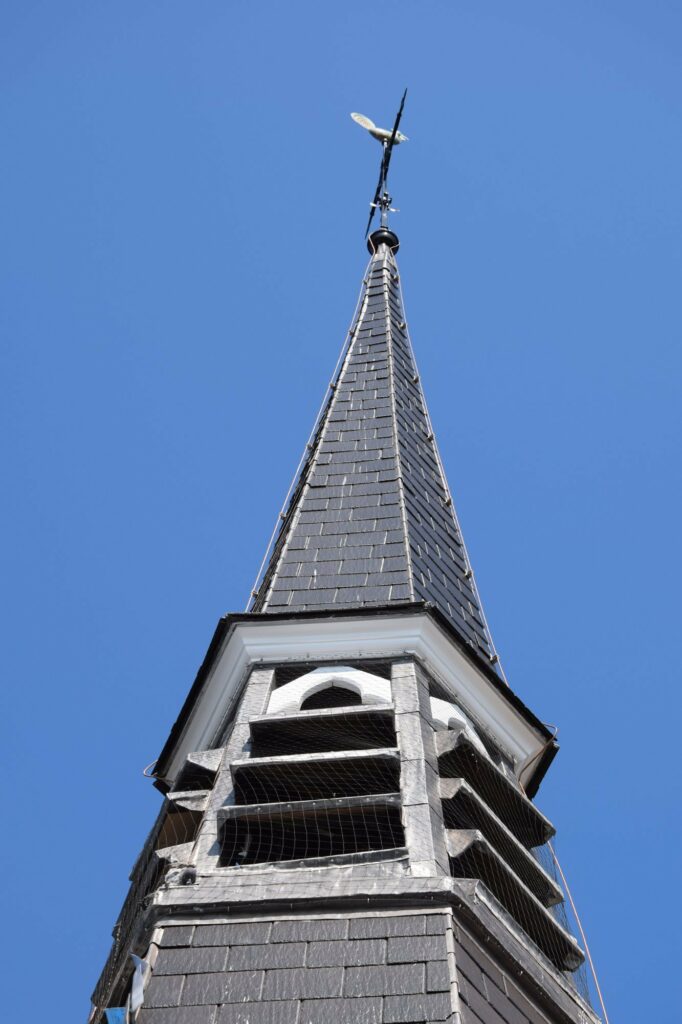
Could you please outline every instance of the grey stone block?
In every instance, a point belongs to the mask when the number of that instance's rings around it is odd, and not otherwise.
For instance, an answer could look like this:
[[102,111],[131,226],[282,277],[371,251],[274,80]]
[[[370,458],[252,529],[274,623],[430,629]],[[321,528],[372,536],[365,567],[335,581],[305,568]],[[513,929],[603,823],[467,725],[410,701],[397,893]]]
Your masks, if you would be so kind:
[[154,975],[178,975],[199,973],[218,972],[224,970],[228,952],[226,947],[207,947],[205,948],[173,948],[161,950],[154,966]]
[[401,754],[402,760],[413,760],[425,757],[437,770],[437,763],[434,752],[432,752],[432,743],[426,742],[431,738],[433,731],[432,727],[427,723],[419,712],[409,712],[396,715],[396,725],[399,733]]
[[262,994],[263,1000],[309,999],[338,997],[342,994],[344,975],[344,970],[341,966],[329,968],[301,968],[267,971]]
[[219,1010],[216,1024],[297,1024],[299,1001],[279,1001],[277,1002],[264,1002],[241,1004],[225,1004]]
[[431,961],[445,958],[447,954],[445,936],[435,935],[421,937],[417,939],[397,937],[388,939],[388,950],[387,957],[388,963],[413,963],[421,961]]
[[145,989],[144,998],[144,1007],[173,1007],[180,1005],[180,998],[184,981],[184,975],[177,975],[161,976],[153,975]]
[[384,1024],[420,1024],[420,1022],[430,1022],[446,1020],[449,1016],[452,1010],[450,995],[441,993],[433,995],[389,996],[384,999],[383,1016]]
[[141,1008],[135,1024],[214,1024],[217,1006],[201,1005],[170,1008],[154,1009]]
[[194,925],[184,925],[182,926],[165,926],[162,933],[160,945],[164,947],[186,946],[190,944],[194,929]]
[[344,988],[344,995],[348,997],[423,993],[425,988],[425,964],[401,964],[393,966],[350,967],[345,969]]
[[205,925],[197,926],[192,942],[192,946],[213,946],[259,944],[267,942],[270,936],[271,922],[236,922],[227,924]]
[[309,943],[306,962],[309,967],[336,966],[360,966],[386,963],[386,941],[382,939],[330,941]]
[[372,998],[344,999],[322,999],[302,1002],[300,1010],[298,1024],[381,1024],[382,1018],[382,1000],[379,996]]
[[306,950],[306,943],[298,943],[285,943],[261,945],[239,946],[231,947],[227,961],[227,971],[233,971],[302,967],[305,962]]
[[232,1002],[245,1002],[251,1000],[259,1000],[264,976],[264,971],[248,971],[216,974],[201,974],[188,976],[181,997],[181,1005],[193,1005],[216,1004]]

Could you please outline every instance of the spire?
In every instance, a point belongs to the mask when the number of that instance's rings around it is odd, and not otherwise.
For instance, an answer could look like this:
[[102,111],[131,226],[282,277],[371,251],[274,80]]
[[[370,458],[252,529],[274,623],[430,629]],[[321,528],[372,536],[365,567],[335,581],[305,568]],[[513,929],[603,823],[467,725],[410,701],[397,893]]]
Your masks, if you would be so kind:
[[293,494],[251,611],[264,613],[357,608],[426,601],[438,609],[465,642],[487,661],[495,660],[494,648],[486,625],[435,442],[406,327],[396,258],[398,237],[384,227],[369,236],[371,257],[357,316],[350,333],[350,343]]

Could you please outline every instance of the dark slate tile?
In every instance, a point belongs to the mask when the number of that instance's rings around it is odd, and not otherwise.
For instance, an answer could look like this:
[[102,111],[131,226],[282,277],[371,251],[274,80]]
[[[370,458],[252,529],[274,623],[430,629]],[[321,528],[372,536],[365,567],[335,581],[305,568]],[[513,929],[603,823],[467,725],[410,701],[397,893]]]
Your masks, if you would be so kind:
[[425,964],[402,964],[390,966],[346,967],[344,973],[344,996],[349,997],[423,993],[425,989]]
[[543,1014],[539,1008],[532,1004],[508,976],[505,976],[505,987],[511,1004],[517,1009],[521,1011],[530,1024],[547,1024],[548,1018]]
[[344,976],[344,967],[327,967],[325,968],[299,968],[267,971],[263,987],[262,998],[266,1000],[273,1000],[305,998],[311,999],[339,997],[342,993]]
[[144,997],[144,1007],[173,1007],[179,1005],[185,975],[158,976],[154,974],[150,980],[145,990]]
[[472,1009],[474,1013],[488,1024],[507,1024],[505,1018],[501,1017],[494,1007],[475,989],[471,987],[467,990],[466,999],[467,1005]]
[[457,947],[455,955],[458,973],[462,974],[470,985],[475,987],[480,993],[485,994],[485,988],[484,973],[480,964],[469,955],[462,947]]
[[436,935],[417,938],[388,938],[388,944],[387,959],[388,963],[413,963],[419,961],[429,961],[445,958],[447,951],[444,936]]
[[272,932],[270,942],[282,942],[345,939],[348,933],[348,919],[302,919],[298,920],[277,921],[273,923]]
[[298,1024],[381,1024],[382,1018],[382,1000],[379,996],[372,998],[344,999],[321,999],[301,1002]]
[[341,564],[341,571],[345,574],[377,572],[381,569],[384,559],[380,558],[351,558],[343,560]]
[[240,1004],[230,1004],[224,1005],[219,1009],[216,1024],[297,1024],[299,1001],[279,1001],[277,1002],[264,1002]]
[[426,964],[426,992],[448,991],[452,982],[450,971],[449,962],[445,960],[431,962]]
[[519,1008],[512,1003],[506,993],[500,990],[492,981],[488,980],[486,986],[487,1003],[494,1008],[506,1024],[529,1024],[529,1020],[534,1024],[545,1024],[546,1018],[538,1014],[530,1017],[522,1012]]
[[306,963],[309,967],[328,966],[340,966],[386,964],[386,943],[384,939],[350,940],[342,941],[311,942],[308,947]]
[[[406,571],[408,569],[409,565],[406,555],[401,555],[397,557],[385,557],[381,567],[383,571],[390,572]],[[372,569],[367,571],[373,571]]]
[[194,929],[194,925],[183,925],[181,926],[164,926],[162,934],[160,944],[163,947],[185,946],[190,945]]
[[139,1015],[136,1019],[136,1024],[215,1024],[217,1007],[209,1005],[196,1005],[171,1008],[155,1009],[148,1009],[144,1007],[139,1011]]
[[336,589],[321,589],[292,592],[290,604],[299,608],[308,607],[324,606],[329,607],[335,605]]
[[419,1024],[423,1022],[442,1021],[447,1019],[453,1010],[449,993],[426,995],[389,996],[384,999],[383,1013],[384,1024]]
[[207,947],[205,948],[169,948],[161,951],[154,966],[154,975],[177,975],[212,972],[218,972],[224,969],[228,952],[226,947]]
[[265,971],[248,971],[214,974],[200,974],[187,976],[181,998],[182,1005],[193,1005],[216,1004],[231,1002],[242,1002],[259,999]]
[[270,969],[300,967],[305,963],[306,947],[305,942],[291,942],[289,943],[272,943],[265,945],[237,946],[231,947],[227,961],[227,971]]
[[361,938],[399,936],[421,936],[425,934],[425,915],[405,916],[393,915],[351,919],[349,934],[351,938]]
[[457,932],[456,953],[457,964],[467,965],[474,970],[478,969],[488,975],[500,989],[504,989],[506,976],[493,961],[488,953],[484,950],[460,927]]

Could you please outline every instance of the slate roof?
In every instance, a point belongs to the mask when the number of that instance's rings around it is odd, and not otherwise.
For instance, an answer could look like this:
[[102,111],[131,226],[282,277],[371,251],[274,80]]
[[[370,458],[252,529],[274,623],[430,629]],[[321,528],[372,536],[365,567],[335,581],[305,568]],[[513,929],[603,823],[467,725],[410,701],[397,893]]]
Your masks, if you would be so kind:
[[474,586],[449,492],[441,467],[407,333],[396,260],[388,244],[381,243],[371,258],[350,343],[281,527],[270,561],[251,610],[266,613],[352,608],[416,601],[429,601],[445,615],[461,637],[486,659],[494,658],[494,650]]

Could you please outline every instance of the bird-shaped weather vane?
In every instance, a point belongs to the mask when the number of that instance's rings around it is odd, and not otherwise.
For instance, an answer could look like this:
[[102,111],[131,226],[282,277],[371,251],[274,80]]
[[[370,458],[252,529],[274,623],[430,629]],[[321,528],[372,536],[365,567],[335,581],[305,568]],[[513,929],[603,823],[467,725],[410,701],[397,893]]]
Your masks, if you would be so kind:
[[382,144],[382,156],[379,179],[372,202],[365,235],[367,237],[377,208],[381,209],[381,225],[383,229],[387,227],[389,212],[397,212],[390,207],[392,200],[387,190],[387,176],[392,153],[394,146],[409,139],[398,130],[401,119],[407,93],[407,88],[402,98],[392,131],[377,127],[372,120],[361,114],[357,113],[351,113],[352,119],[362,126],[376,139]]

